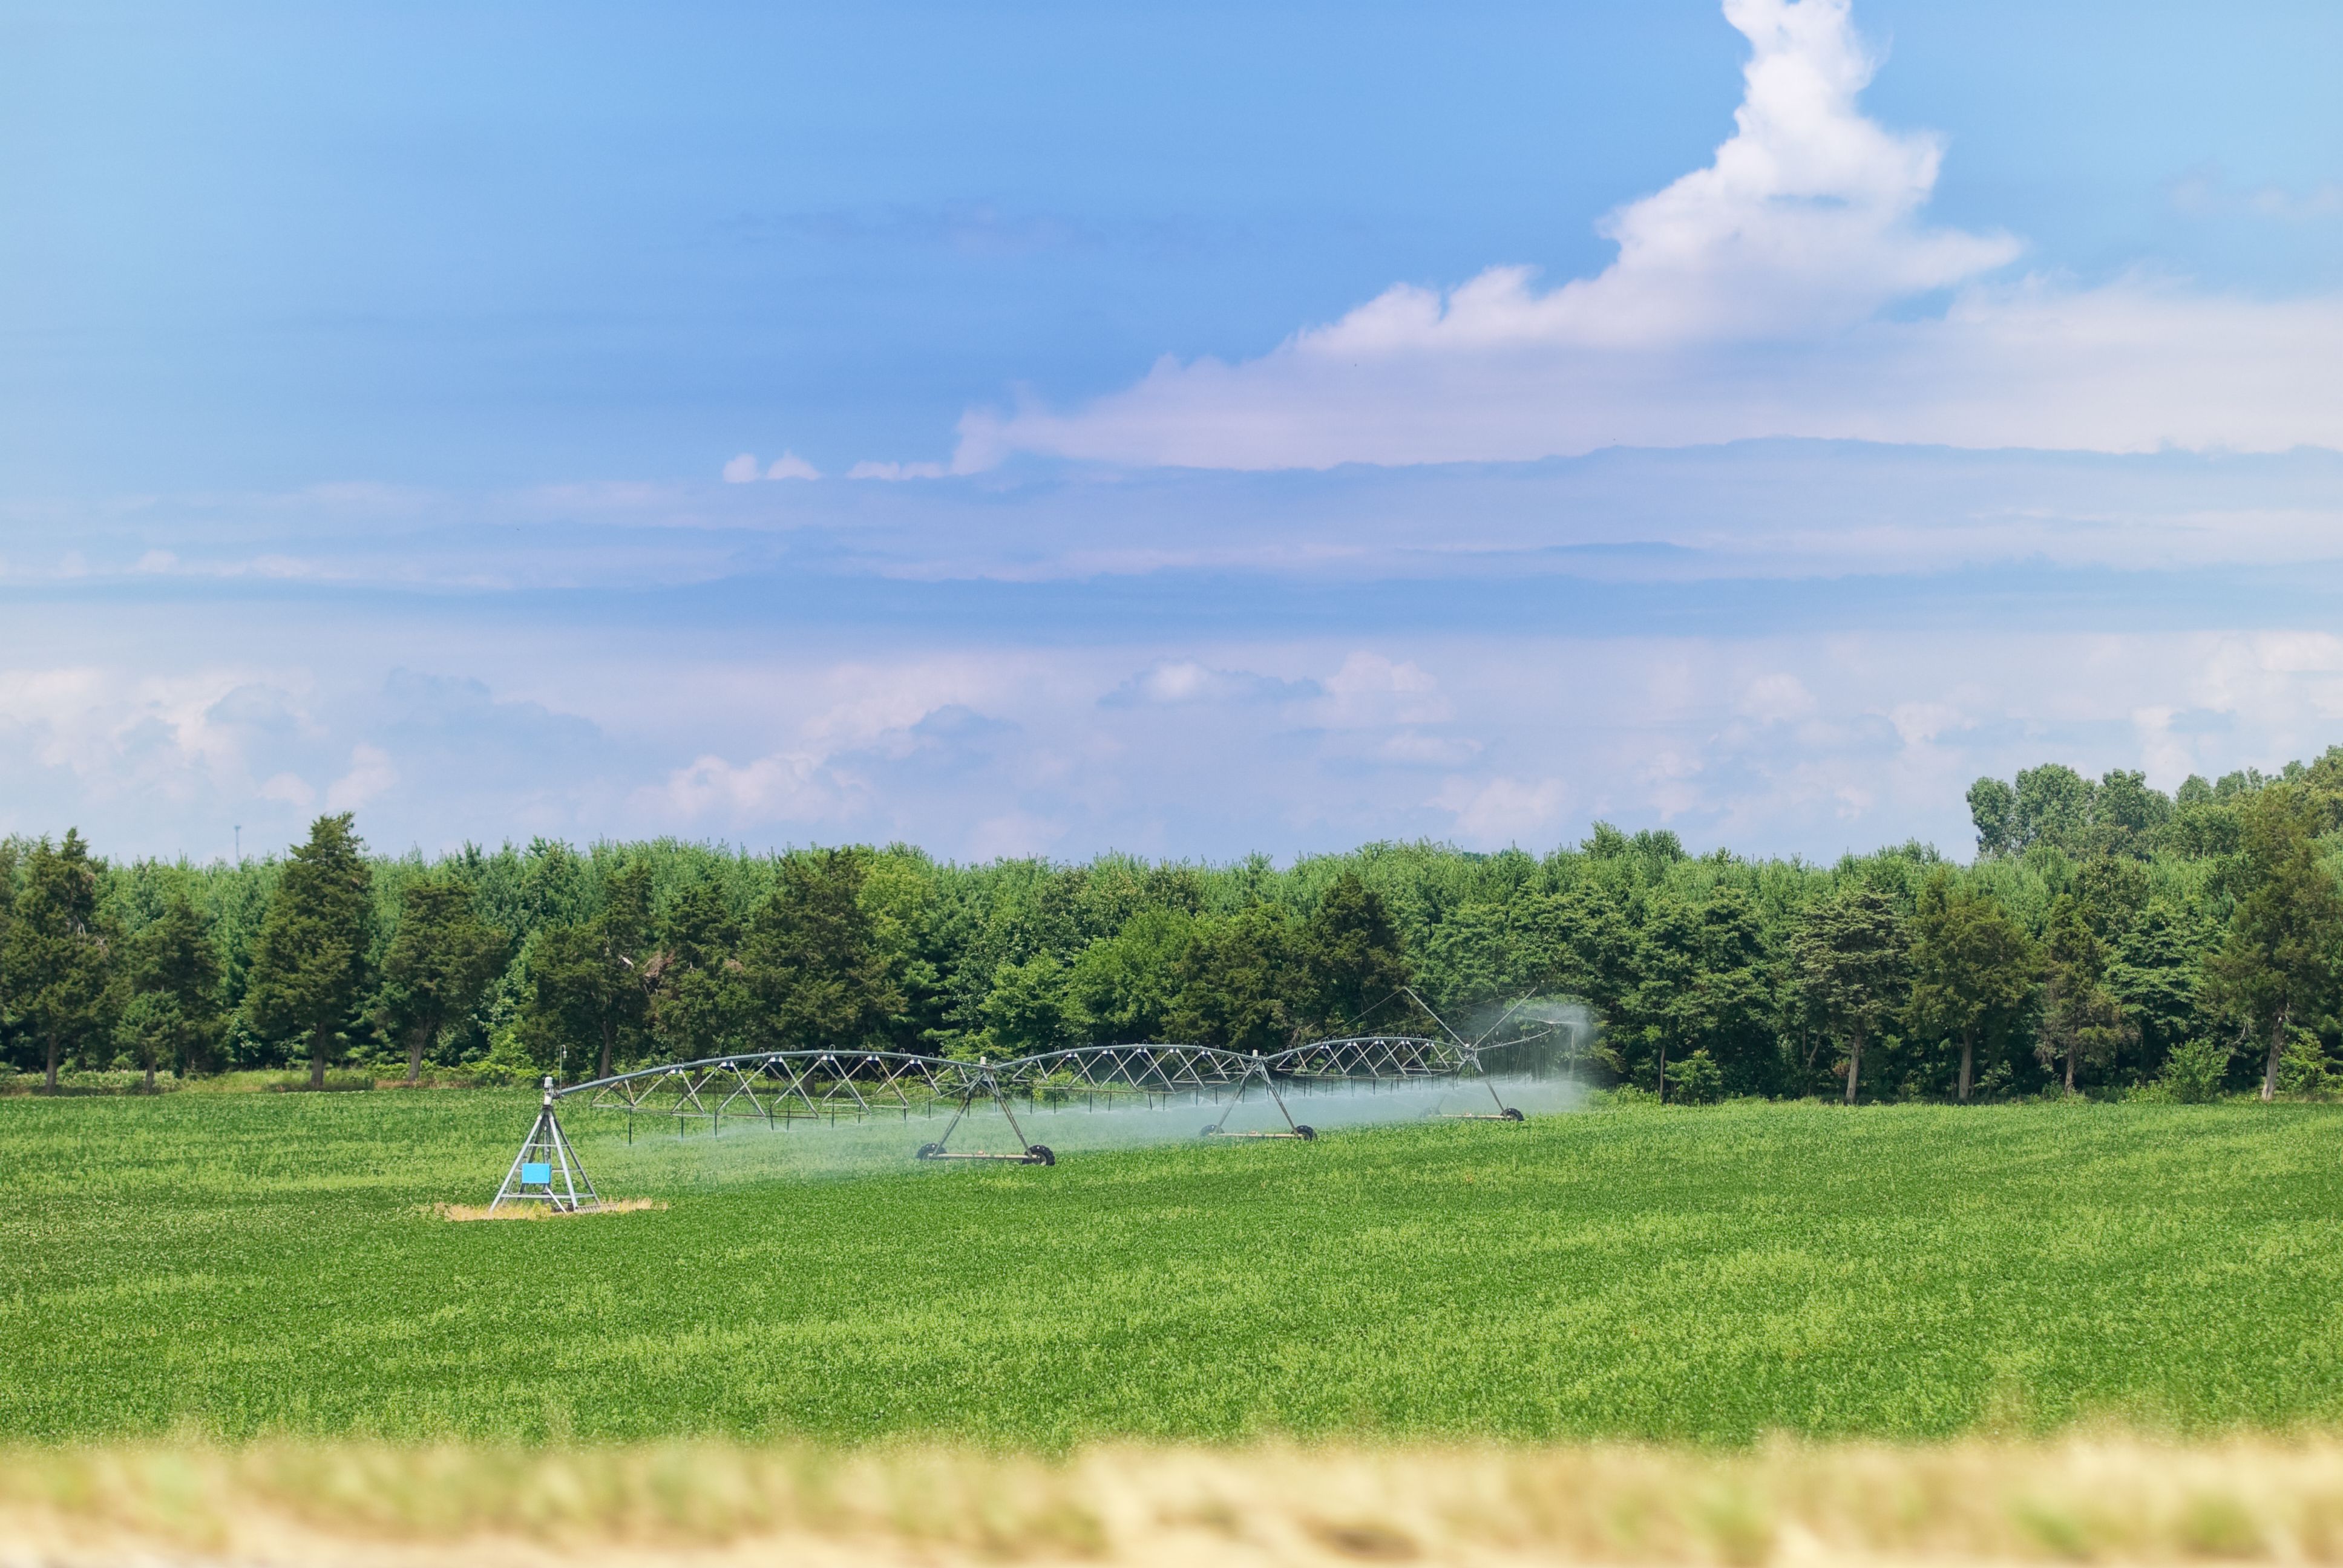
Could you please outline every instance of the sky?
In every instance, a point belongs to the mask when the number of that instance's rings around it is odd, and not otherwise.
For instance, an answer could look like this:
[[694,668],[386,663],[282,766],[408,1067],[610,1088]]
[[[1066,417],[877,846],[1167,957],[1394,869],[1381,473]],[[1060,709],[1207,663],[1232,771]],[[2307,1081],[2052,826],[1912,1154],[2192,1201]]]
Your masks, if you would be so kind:
[[1701,0],[1614,4],[1021,5],[53,4],[0,0],[0,835],[80,829],[114,854],[210,857],[283,846],[320,810],[351,809],[377,849],[669,834],[748,845],[907,839],[944,856],[1291,856],[1394,838],[1546,850],[1604,820],[1711,848],[1821,859],[1916,837],[1966,857],[1967,782],[2048,760],[2178,780],[2318,754],[2343,734],[2343,11],[2328,5]]

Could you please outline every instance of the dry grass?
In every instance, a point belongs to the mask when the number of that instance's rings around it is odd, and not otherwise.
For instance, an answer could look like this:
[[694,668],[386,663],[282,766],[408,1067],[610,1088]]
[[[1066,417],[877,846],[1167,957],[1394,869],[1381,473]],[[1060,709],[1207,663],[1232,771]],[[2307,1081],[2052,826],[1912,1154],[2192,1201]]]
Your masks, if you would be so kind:
[[450,1221],[540,1221],[667,1209],[667,1202],[643,1198],[604,1200],[594,1209],[579,1211],[558,1210],[539,1201],[523,1201],[503,1208],[441,1202],[429,1206],[429,1212]]
[[924,1450],[859,1452],[704,1445],[539,1451],[282,1444],[225,1451],[198,1443],[0,1453],[0,1563],[228,1563],[256,1564],[797,1561],[947,1563],[979,1561],[1591,1563],[1719,1565],[2003,1563],[2343,1562],[2343,1442],[2326,1438],[2183,1447],[2124,1437],[2087,1437],[2044,1446],[1971,1442],[1932,1448],[1783,1446],[1733,1455],[1621,1446],[1541,1450],[1101,1450],[1061,1463]]

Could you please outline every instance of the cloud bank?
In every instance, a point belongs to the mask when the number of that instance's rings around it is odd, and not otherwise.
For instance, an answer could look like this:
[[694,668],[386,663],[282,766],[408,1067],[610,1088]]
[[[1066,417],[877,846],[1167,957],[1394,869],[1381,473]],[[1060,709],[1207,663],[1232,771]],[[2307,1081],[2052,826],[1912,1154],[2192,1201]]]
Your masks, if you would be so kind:
[[2012,236],[1930,226],[1923,220],[1945,150],[1936,136],[1888,130],[1862,113],[1857,99],[1877,65],[1854,26],[1847,0],[1725,0],[1725,15],[1751,45],[1735,130],[1710,164],[1603,220],[1619,255],[1602,274],[1541,291],[1531,267],[1499,266],[1449,291],[1403,284],[1252,361],[1162,359],[1139,384],[1067,412],[1036,404],[964,415],[952,468],[973,472],[1022,453],[1128,464],[1252,469],[1528,459],[1624,446],[1675,447],[1777,436],[2113,451],[2343,446],[2343,383],[2327,370],[2343,353],[2343,301],[2210,296],[2145,273],[2087,287],[2049,276],[2008,276],[2023,247]]

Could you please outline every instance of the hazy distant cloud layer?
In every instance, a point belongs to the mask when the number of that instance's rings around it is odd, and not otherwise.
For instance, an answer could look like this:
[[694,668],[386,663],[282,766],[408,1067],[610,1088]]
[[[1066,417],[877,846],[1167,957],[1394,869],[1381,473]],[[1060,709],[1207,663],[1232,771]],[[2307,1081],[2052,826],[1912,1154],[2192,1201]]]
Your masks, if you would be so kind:
[[1022,452],[1126,464],[1262,468],[1533,458],[1618,446],[1684,446],[1779,436],[2101,451],[2343,446],[2343,298],[2264,300],[2206,293],[2145,273],[2084,288],[2053,275],[2008,275],[2023,246],[2012,236],[1929,226],[1924,216],[1945,150],[1934,136],[1890,131],[1861,113],[1856,99],[1875,67],[1843,0],[1725,0],[1725,14],[1752,47],[1735,130],[1709,165],[1612,214],[1600,227],[1619,251],[1604,272],[1542,291],[1529,267],[1499,266],[1451,290],[1401,284],[1329,325],[1308,327],[1254,360],[1163,359],[1138,385],[1065,411],[1036,403],[964,415],[953,468],[976,472]]

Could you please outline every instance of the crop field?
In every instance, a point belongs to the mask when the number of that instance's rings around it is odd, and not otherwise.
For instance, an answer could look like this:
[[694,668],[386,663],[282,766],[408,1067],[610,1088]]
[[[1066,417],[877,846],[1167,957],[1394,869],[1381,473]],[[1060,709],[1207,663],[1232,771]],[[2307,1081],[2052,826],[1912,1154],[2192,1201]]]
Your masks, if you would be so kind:
[[930,1440],[1049,1453],[1106,1439],[1172,1442],[1647,1439],[1739,1445],[1772,1433],[1892,1440],[2041,1434],[2094,1420],[2193,1437],[2343,1421],[2343,1114],[2312,1105],[1840,1108],[1755,1103],[1697,1111],[1594,1110],[1512,1125],[1446,1122],[1336,1131],[1314,1143],[1167,1144],[1071,1154],[1055,1168],[917,1168],[901,1160],[817,1178],[789,1163],[830,1128],[626,1141],[581,1115],[580,1147],[605,1191],[666,1206],[536,1224],[448,1223],[431,1206],[488,1195],[532,1114],[527,1093],[447,1092],[0,1101],[0,1432],[30,1442],[161,1436],[624,1441]]

